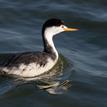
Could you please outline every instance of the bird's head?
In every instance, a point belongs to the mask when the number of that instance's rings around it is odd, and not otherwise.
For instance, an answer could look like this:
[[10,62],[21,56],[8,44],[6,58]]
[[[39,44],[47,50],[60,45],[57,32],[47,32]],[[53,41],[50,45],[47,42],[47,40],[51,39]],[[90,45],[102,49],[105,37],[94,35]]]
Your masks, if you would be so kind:
[[54,19],[50,19],[46,21],[43,25],[42,32],[43,35],[47,35],[48,34],[52,35],[52,36],[65,31],[67,32],[71,31],[75,31],[79,30],[76,28],[69,28],[65,25],[63,21],[59,19],[53,18]]

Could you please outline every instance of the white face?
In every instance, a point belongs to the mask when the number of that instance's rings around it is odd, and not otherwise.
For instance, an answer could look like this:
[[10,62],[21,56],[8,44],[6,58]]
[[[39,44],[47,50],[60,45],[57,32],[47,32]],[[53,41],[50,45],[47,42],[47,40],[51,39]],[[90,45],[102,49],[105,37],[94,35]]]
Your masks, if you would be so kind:
[[64,31],[65,28],[68,28],[64,25],[59,25],[61,26],[55,26],[49,27],[45,29],[45,33],[48,34],[48,33],[54,36],[55,35]]

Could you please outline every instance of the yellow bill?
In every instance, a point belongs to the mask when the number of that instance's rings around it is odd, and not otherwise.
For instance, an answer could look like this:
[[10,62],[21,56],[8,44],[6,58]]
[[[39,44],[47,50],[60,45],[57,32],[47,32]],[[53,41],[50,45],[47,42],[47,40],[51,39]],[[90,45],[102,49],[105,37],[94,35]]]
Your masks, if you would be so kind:
[[80,29],[76,28],[64,28],[64,31],[78,31]]

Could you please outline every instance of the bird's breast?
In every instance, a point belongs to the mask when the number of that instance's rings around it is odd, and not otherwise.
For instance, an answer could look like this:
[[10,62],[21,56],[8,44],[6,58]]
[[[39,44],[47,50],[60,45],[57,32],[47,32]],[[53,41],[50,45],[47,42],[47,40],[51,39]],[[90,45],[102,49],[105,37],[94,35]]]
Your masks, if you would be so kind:
[[22,63],[17,66],[19,67],[15,66],[11,66],[11,67],[12,68],[6,67],[1,70],[9,74],[13,74],[24,77],[32,77],[40,75],[48,71],[56,64],[57,60],[53,60],[50,58],[48,58],[46,63],[44,64],[45,63],[41,64],[43,63],[32,62],[28,64]]

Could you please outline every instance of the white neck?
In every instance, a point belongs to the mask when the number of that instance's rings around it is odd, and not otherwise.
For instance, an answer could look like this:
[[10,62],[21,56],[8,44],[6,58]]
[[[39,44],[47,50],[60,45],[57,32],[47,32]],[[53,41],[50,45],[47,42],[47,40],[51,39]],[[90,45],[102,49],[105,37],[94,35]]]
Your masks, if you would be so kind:
[[58,58],[58,53],[53,42],[53,35],[54,37],[53,33],[47,30],[44,32],[44,37],[47,43],[47,45],[48,45],[53,49],[51,50],[55,53],[57,60]]

